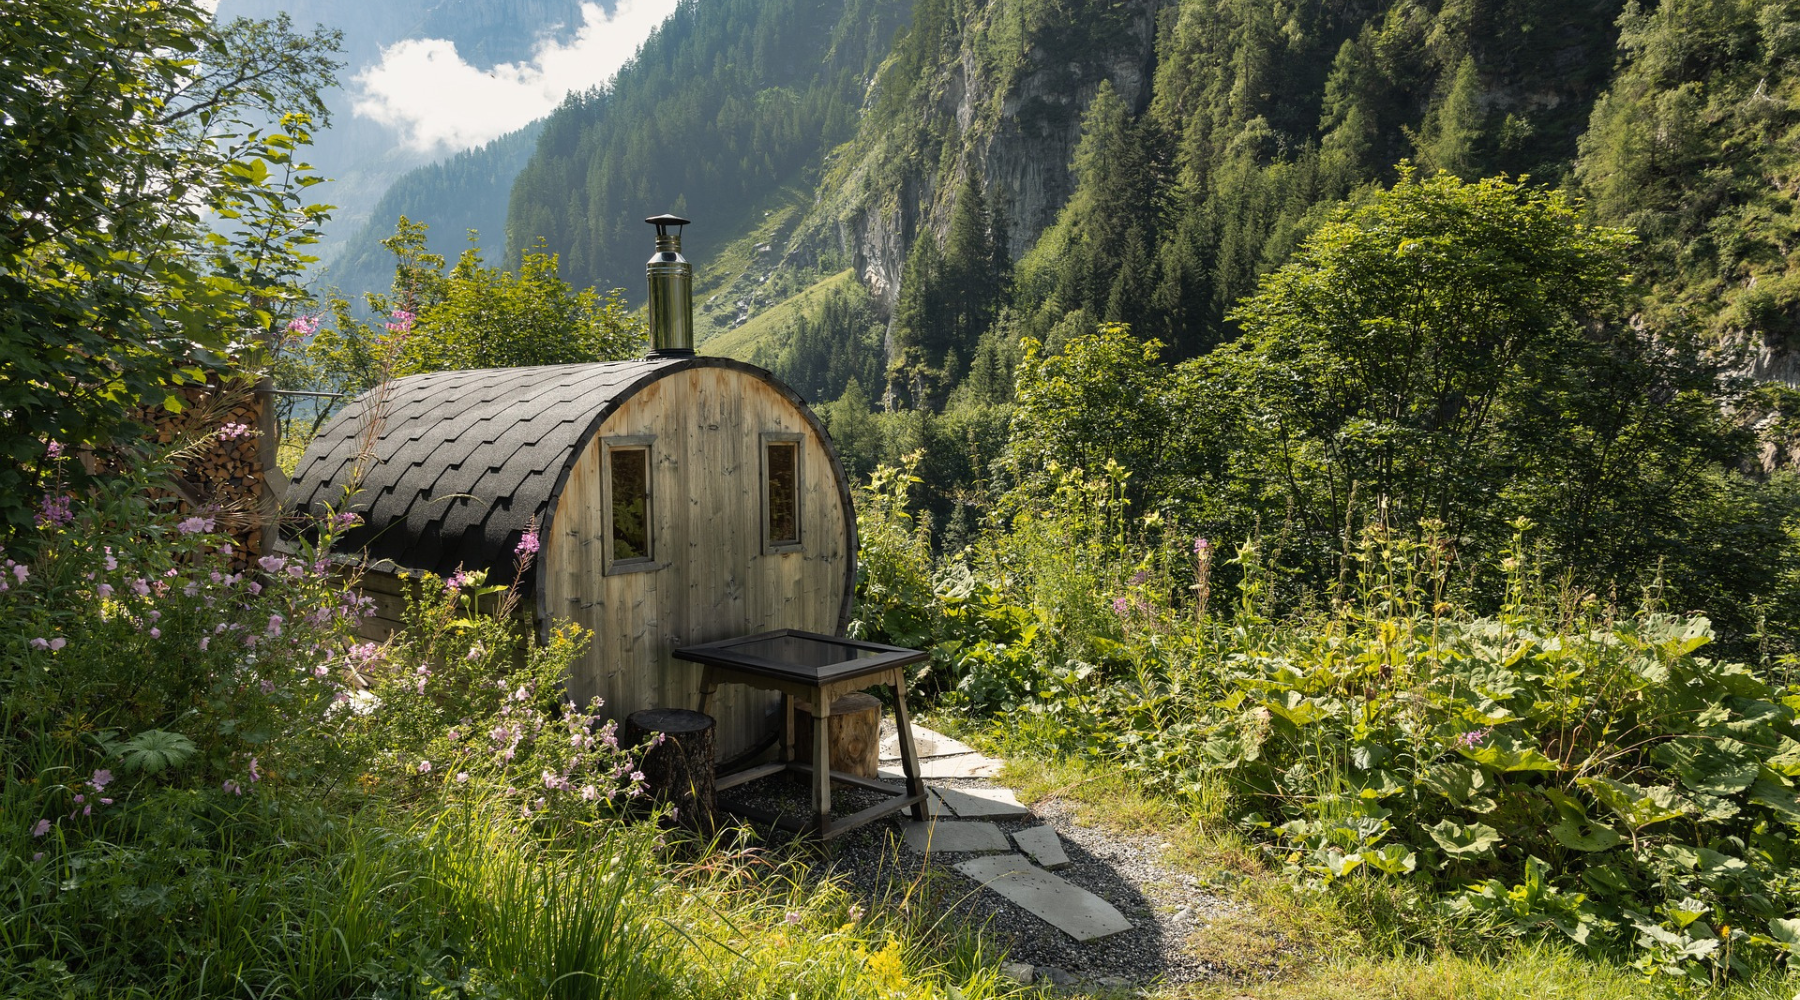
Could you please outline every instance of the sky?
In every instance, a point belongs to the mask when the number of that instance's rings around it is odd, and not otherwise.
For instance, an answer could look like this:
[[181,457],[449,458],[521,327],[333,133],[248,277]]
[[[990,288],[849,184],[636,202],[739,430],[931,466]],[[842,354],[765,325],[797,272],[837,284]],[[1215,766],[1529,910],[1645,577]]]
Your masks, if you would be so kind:
[[422,153],[446,153],[481,145],[550,113],[568,93],[603,85],[633,55],[649,33],[673,12],[677,0],[620,0],[610,17],[597,4],[583,3],[584,24],[567,42],[546,38],[528,62],[501,64],[485,71],[463,60],[452,42],[442,39],[408,39],[383,49],[381,61],[358,74],[346,89],[355,95],[354,113],[398,129],[407,145]]

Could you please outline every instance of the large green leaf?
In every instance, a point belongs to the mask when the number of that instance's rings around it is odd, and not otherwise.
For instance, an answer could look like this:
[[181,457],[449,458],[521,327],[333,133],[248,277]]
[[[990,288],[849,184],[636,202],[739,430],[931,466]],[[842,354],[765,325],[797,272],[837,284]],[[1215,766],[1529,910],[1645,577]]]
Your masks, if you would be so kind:
[[1800,825],[1800,796],[1796,796],[1794,790],[1769,777],[1764,777],[1759,779],[1750,787],[1748,797],[1751,802],[1767,807],[1778,814],[1786,822],[1792,825]]
[[1559,822],[1548,828],[1548,832],[1562,845],[1569,848],[1586,852],[1604,851],[1618,845],[1624,839],[1618,832],[1607,826],[1597,823],[1584,824],[1565,815]]
[[1490,794],[1496,786],[1495,780],[1480,768],[1458,763],[1433,764],[1419,779],[1425,787],[1461,807],[1477,813],[1488,813],[1497,806]]
[[1495,771],[1506,772],[1537,771],[1554,772],[1560,769],[1560,765],[1534,748],[1519,741],[1510,734],[1497,732],[1489,735],[1482,744],[1471,746],[1458,742],[1454,748],[1463,756]]
[[198,750],[193,742],[181,734],[159,730],[147,730],[116,746],[127,771],[154,774],[180,766]]
[[1685,815],[1692,811],[1692,806],[1671,786],[1642,786],[1630,784],[1606,777],[1578,778],[1577,783],[1592,793],[1596,799],[1619,816],[1630,829],[1636,830]]
[[1439,846],[1448,854],[1464,860],[1470,860],[1494,857],[1494,848],[1501,843],[1502,839],[1498,831],[1492,827],[1479,823],[1465,825],[1447,819],[1425,829]]
[[1730,795],[1747,789],[1757,778],[1759,767],[1757,759],[1744,744],[1728,738],[1712,739],[1702,737],[1665,743],[1658,747],[1653,756],[1660,763],[1674,770],[1682,785],[1694,791],[1717,795]]

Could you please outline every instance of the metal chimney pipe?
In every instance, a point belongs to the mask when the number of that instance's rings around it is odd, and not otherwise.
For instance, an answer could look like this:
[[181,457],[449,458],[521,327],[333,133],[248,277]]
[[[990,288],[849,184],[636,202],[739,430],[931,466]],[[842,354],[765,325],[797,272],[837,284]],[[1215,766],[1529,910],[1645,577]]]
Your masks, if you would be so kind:
[[647,262],[648,308],[652,342],[651,358],[690,356],[694,354],[692,326],[692,267],[681,253],[681,228],[690,221],[671,214],[662,214],[644,220],[657,228],[656,251]]

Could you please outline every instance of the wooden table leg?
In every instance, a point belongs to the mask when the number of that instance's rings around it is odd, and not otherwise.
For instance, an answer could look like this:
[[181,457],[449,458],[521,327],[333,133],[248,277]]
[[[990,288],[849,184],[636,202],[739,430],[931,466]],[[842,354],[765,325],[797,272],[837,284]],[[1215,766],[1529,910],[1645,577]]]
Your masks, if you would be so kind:
[[700,697],[698,711],[703,714],[707,714],[718,685],[715,670],[712,666],[703,666],[700,689]]
[[928,819],[927,805],[924,798],[925,790],[920,775],[920,768],[910,727],[910,720],[906,702],[905,684],[902,670],[895,669],[892,679],[895,695],[896,726],[900,747],[907,794],[920,797],[910,808],[915,819],[922,822]]
[[796,705],[793,695],[784,693],[782,697],[783,713],[783,724],[781,740],[780,761],[789,762],[796,760]]
[[820,690],[812,698],[814,709],[813,738],[814,806],[817,816],[817,830],[821,841],[827,837],[831,823],[831,787],[829,724],[830,704]]

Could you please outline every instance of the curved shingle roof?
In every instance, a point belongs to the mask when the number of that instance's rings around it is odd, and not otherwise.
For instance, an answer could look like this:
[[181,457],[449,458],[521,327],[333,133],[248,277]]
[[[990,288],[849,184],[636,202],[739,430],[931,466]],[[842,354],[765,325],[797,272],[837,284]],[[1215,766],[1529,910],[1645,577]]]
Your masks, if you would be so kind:
[[288,495],[291,508],[320,515],[326,507],[360,513],[366,522],[341,539],[340,550],[366,550],[369,559],[447,575],[460,568],[490,570],[498,580],[510,579],[514,548],[534,517],[541,527],[569,467],[605,417],[641,388],[675,371],[702,366],[736,368],[775,384],[802,406],[801,401],[762,369],[721,358],[689,357],[586,364],[428,373],[392,381],[359,493],[346,502],[344,492],[353,475],[377,389],[358,397],[327,423],[299,461]]

